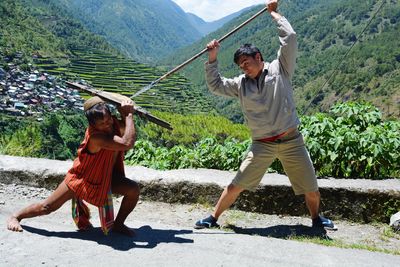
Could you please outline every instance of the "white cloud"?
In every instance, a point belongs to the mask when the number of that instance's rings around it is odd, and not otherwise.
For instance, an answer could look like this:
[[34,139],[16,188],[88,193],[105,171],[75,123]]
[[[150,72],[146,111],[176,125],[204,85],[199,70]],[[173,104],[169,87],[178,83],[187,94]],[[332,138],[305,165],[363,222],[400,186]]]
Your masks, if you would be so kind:
[[258,4],[262,4],[266,2],[265,0],[172,0],[182,8],[185,12],[189,12],[195,14],[200,17],[206,21],[211,21],[216,20],[223,17],[247,7]]

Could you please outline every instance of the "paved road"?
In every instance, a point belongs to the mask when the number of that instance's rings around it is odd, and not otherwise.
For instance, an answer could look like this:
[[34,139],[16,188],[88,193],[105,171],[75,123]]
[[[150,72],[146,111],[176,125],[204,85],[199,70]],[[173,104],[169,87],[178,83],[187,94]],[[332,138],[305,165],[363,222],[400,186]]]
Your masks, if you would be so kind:
[[[167,224],[157,215],[162,212],[157,209],[150,209],[151,205],[141,211],[137,215],[129,217],[128,225],[135,229],[136,237],[130,238],[115,234],[103,236],[99,226],[88,232],[77,232],[71,220],[70,205],[66,204],[59,211],[47,216],[30,219],[23,221],[24,232],[16,233],[8,231],[4,228],[0,230],[0,266],[179,266],[310,266],[394,266],[400,262],[400,256],[391,255],[363,250],[344,249],[262,236],[254,236],[218,230],[196,230],[187,226],[178,226],[170,219]],[[0,221],[5,222],[6,218],[14,208],[20,208],[31,202],[40,200],[40,198],[21,199],[17,197],[9,197],[0,203]],[[98,226],[97,213],[96,209],[92,209],[94,226]],[[139,216],[141,212],[147,212],[149,216]],[[139,220],[134,217],[142,217],[146,220]]]

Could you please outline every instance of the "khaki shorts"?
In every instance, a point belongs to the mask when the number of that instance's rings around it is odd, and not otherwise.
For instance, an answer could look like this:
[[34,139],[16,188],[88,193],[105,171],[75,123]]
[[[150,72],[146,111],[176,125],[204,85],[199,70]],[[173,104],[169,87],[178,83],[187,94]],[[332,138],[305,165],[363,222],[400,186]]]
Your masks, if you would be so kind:
[[267,142],[253,141],[249,151],[241,166],[232,182],[235,185],[251,191],[254,191],[259,184],[262,178],[269,167],[276,159],[280,160],[287,176],[288,176],[294,192],[297,195],[318,191],[318,187],[316,175],[309,155],[306,149],[303,138],[300,132],[297,130],[292,133],[285,136],[279,140],[272,142]]

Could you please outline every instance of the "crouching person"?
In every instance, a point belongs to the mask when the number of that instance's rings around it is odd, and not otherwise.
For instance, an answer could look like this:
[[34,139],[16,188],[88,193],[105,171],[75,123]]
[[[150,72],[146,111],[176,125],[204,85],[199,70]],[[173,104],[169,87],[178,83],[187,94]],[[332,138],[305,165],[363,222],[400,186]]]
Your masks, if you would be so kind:
[[[84,139],[78,148],[77,157],[74,161],[64,180],[50,196],[42,202],[30,205],[11,215],[7,221],[7,228],[12,231],[23,231],[20,223],[22,219],[48,214],[58,209],[67,201],[72,199],[72,216],[79,229],[86,230],[92,226],[89,220],[89,209],[82,200],[98,207],[102,229],[105,234],[110,230],[131,236],[135,233],[124,224],[125,220],[135,207],[139,197],[139,187],[137,183],[125,177],[124,166],[124,151],[131,149],[134,145],[136,136],[133,118],[133,102],[129,100],[124,101],[118,109],[121,116],[121,121],[111,115],[110,111],[104,101],[96,96],[84,102],[84,111],[89,123]],[[112,194],[122,195],[123,199],[118,213],[114,221],[114,216],[112,200]]]

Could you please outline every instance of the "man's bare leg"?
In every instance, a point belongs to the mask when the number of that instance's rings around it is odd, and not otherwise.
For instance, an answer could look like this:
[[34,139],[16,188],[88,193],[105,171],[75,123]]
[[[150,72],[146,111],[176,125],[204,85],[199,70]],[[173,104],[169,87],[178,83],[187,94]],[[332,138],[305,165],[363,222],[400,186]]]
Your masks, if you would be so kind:
[[319,191],[314,192],[306,193],[305,196],[306,204],[309,210],[311,217],[313,221],[313,227],[322,227],[326,230],[336,230],[338,229],[332,221],[328,218],[319,215],[320,199],[320,195]]
[[115,220],[114,225],[112,230],[132,237],[135,233],[131,230],[124,224],[127,217],[133,210],[138,202],[140,191],[138,184],[136,182],[124,177],[125,178],[119,178],[113,179],[112,184],[112,194],[119,194],[124,196],[119,210]]
[[234,203],[240,194],[244,189],[238,186],[231,184],[225,188],[218,201],[215,207],[215,209],[212,215],[215,219],[218,219],[220,215]]
[[13,231],[22,232],[23,230],[20,224],[21,219],[36,217],[37,216],[46,215],[60,208],[65,202],[69,200],[74,196],[74,192],[68,188],[64,181],[63,181],[51,195],[46,199],[42,202],[30,205],[15,213],[10,216],[7,221],[7,229]]
[[311,216],[311,219],[314,219],[318,217],[319,215],[320,195],[320,192],[318,191],[314,191],[316,192],[309,192],[305,194],[305,199],[307,207]]

